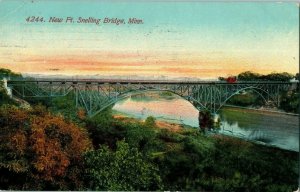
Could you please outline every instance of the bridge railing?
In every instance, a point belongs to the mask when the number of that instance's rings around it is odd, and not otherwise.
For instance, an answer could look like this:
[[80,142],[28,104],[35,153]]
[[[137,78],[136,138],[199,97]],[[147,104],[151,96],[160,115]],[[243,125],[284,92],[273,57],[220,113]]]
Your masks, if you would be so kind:
[[88,84],[95,83],[109,83],[113,84],[117,83],[124,84],[130,84],[128,83],[135,84],[234,84],[286,84],[299,84],[299,81],[240,81],[233,83],[229,83],[225,81],[215,80],[208,81],[206,80],[154,80],[145,80],[143,79],[139,80],[117,79],[77,79],[73,78],[69,79],[64,79],[56,78],[58,79],[50,78],[12,78],[7,81],[10,83],[18,83],[33,82],[37,83],[42,82],[47,83],[45,82],[52,83],[50,82],[63,83],[84,83]]

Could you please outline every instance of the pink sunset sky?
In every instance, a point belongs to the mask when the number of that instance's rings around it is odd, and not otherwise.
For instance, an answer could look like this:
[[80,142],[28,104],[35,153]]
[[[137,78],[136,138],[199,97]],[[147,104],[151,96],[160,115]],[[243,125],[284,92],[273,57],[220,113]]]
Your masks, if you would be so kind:
[[[299,71],[299,7],[294,3],[232,3],[216,2],[212,3],[190,2],[138,2],[76,1],[34,1],[8,1],[2,0],[0,4],[0,67],[27,74],[64,75],[120,75],[129,76],[133,75],[150,76],[183,77],[212,78],[234,74],[249,70],[264,74],[274,72],[288,72],[294,74]],[[84,24],[76,23],[78,17],[89,18],[117,18],[124,19],[125,23],[121,25],[109,24]],[[49,18],[54,16],[60,18],[73,17],[75,23],[49,23]],[[46,22],[36,23],[27,22],[26,18],[33,15],[43,17]],[[143,24],[127,24],[128,18],[137,18],[143,20]]]

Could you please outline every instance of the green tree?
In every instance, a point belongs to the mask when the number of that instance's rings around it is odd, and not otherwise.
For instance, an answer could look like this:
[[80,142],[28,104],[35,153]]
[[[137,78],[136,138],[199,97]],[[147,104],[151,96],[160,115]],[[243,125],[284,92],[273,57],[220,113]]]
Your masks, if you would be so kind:
[[240,73],[238,76],[238,80],[245,81],[253,81],[258,80],[261,76],[260,74],[249,71],[245,71],[247,72]]
[[221,81],[225,81],[227,79],[224,77],[218,77],[218,80]]
[[15,73],[8,69],[0,68],[0,79],[5,78],[3,77],[8,78],[22,78],[22,75],[18,73]]
[[248,90],[248,91],[241,94],[238,94],[231,97],[227,102],[228,104],[242,106],[258,105],[262,105],[264,104],[263,102],[264,100],[256,93],[252,90]]
[[86,169],[88,185],[92,190],[123,190],[121,191],[130,190],[130,191],[137,190],[159,190],[161,186],[161,179],[159,175],[158,169],[151,163],[145,160],[140,152],[138,152],[137,148],[130,148],[128,144],[124,141],[119,141],[115,152],[110,150],[106,145],[97,150],[86,153],[85,158]]
[[145,121],[145,125],[148,127],[155,127],[156,126],[155,119],[153,116],[148,116],[150,117],[147,117]]
[[295,76],[286,72],[282,72],[284,73],[272,73],[267,75],[261,76],[261,78],[259,79],[270,81],[288,81],[294,78]]
[[[57,97],[50,100],[48,99],[50,101],[47,105],[49,106],[50,111],[54,113],[54,114],[61,115],[65,118],[71,120],[77,124],[82,124],[83,126],[83,121],[85,118],[84,109],[76,107],[75,102],[75,97],[73,93],[69,93],[67,96],[61,97]],[[45,104],[44,101],[43,104]]]
[[281,97],[280,108],[288,112],[299,113],[299,94],[298,90],[294,90],[292,91],[288,91],[290,92],[283,93]]
[[117,124],[112,115],[112,110],[110,106],[109,108],[107,108],[103,111],[99,113],[95,116],[91,118],[87,118],[84,120],[87,129],[93,142],[94,149],[95,148],[99,148],[100,144],[105,144],[114,149],[116,141],[119,140],[123,139],[126,131],[126,126],[120,126],[120,122],[119,124]]
[[156,138],[156,129],[153,129],[153,127],[145,125],[145,123],[137,122],[123,122],[125,123],[121,123],[121,127],[123,127],[126,132],[124,138],[125,136],[127,143],[131,146],[129,147],[134,147],[138,148],[138,150],[144,153],[151,153],[156,151],[157,147],[162,148],[157,146],[160,145]]

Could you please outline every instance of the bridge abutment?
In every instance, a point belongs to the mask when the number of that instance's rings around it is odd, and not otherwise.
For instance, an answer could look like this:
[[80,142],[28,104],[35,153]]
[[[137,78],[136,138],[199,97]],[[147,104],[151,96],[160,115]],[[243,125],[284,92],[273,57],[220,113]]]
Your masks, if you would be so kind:
[[7,95],[11,98],[12,98],[12,89],[9,87],[8,86],[7,81],[9,81],[5,78],[3,78],[2,81],[3,81],[3,85],[6,91]]

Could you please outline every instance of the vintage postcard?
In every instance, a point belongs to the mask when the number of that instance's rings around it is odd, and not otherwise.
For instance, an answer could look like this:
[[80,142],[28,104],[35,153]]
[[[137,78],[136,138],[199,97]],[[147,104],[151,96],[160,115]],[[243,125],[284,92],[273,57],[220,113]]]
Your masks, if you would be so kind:
[[153,191],[292,191],[299,190],[299,96],[299,2],[283,2],[195,1],[159,0],[127,1],[67,0],[0,0],[0,190],[30,190]]

